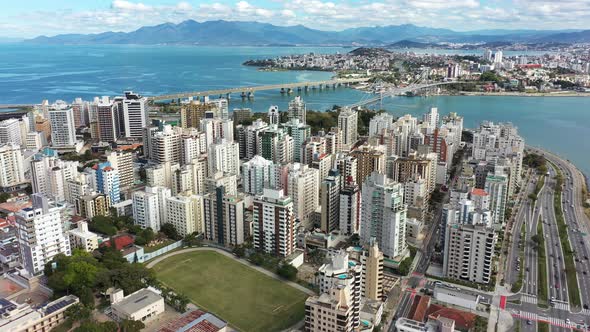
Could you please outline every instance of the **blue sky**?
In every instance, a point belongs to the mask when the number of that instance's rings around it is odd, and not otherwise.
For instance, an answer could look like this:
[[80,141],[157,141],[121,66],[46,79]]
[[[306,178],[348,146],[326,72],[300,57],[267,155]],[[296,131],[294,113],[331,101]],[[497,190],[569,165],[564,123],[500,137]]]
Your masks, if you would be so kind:
[[565,28],[590,29],[590,0],[374,0],[216,0],[210,1],[190,0],[3,0],[0,15],[0,37],[33,37],[39,35],[53,35],[63,33],[96,33],[106,31],[130,31],[145,25],[153,25],[165,22],[180,22],[187,19],[202,21],[218,19],[265,22],[281,25],[301,24],[313,28],[328,30],[337,30],[354,27],[413,23],[417,25],[462,30],[473,30],[490,28],[511,29],[561,29]]

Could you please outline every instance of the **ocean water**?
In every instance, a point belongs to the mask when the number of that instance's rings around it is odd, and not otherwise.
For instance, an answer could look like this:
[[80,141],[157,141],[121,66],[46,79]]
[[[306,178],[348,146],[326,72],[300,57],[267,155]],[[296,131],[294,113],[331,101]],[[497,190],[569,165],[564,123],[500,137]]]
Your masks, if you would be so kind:
[[[202,47],[184,46],[76,45],[68,46],[46,45],[0,44],[0,104],[38,103],[45,99],[52,101],[59,99],[70,101],[77,97],[88,99],[103,95],[119,95],[125,90],[133,90],[145,95],[153,95],[185,91],[196,91],[230,87],[324,80],[332,77],[331,73],[314,71],[264,72],[240,64],[249,59],[272,57],[289,54],[314,52],[319,53],[349,52],[349,48],[333,47]],[[590,98],[580,97],[438,96],[434,97],[395,97],[384,100],[381,107],[396,115],[410,114],[421,115],[431,107],[438,107],[441,114],[456,112],[464,116],[466,127],[474,127],[483,120],[514,123],[529,144],[546,148],[571,160],[588,175],[590,171]],[[366,93],[352,89],[340,88],[335,90],[311,91],[301,94],[309,109],[326,110],[335,105],[351,104],[368,97]],[[270,105],[278,105],[282,110],[295,95],[282,95],[277,91],[258,91],[253,100],[242,100],[235,94],[230,102],[230,107],[249,107],[258,112],[265,112]],[[431,52],[468,54],[464,52],[432,50]]]

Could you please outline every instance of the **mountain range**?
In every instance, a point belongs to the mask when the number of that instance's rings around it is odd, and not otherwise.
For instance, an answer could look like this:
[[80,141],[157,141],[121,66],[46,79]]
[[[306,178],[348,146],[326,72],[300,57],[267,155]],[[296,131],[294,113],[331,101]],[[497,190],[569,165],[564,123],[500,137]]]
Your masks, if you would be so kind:
[[456,43],[481,43],[498,42],[531,43],[557,42],[578,43],[590,42],[590,30],[484,30],[461,32],[452,30],[417,26],[411,24],[353,28],[337,31],[327,31],[312,29],[302,25],[288,26],[278,26],[266,23],[218,20],[202,22],[188,20],[177,24],[167,23],[154,26],[148,26],[129,32],[107,32],[96,34],[63,34],[50,37],[42,36],[24,41],[28,43],[47,44],[133,44],[154,45],[159,44],[228,45],[387,45],[405,40],[414,42],[429,43],[451,42]]

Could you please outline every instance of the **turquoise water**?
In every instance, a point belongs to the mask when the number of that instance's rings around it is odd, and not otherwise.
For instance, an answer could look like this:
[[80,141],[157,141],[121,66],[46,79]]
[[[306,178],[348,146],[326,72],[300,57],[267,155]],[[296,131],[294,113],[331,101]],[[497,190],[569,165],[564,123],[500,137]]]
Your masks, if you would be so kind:
[[[100,45],[96,46],[76,46],[0,44],[0,104],[27,103],[38,103],[44,99],[54,100],[59,99],[70,101],[77,97],[88,99],[100,95],[119,95],[125,90],[134,90],[146,95],[152,95],[183,91],[196,91],[218,88],[330,79],[332,74],[324,72],[261,72],[253,68],[240,65],[244,60],[298,53],[324,53],[349,52],[348,48],[333,47],[313,48],[273,47],[221,47]],[[512,122],[516,125],[529,144],[543,147],[574,161],[586,174],[590,174],[590,98],[571,97],[529,97],[440,96],[423,98],[394,97],[384,101],[383,107],[396,115],[411,114],[419,116],[435,105],[443,115],[454,111],[464,116],[466,127],[473,127],[483,120]],[[310,109],[324,110],[336,105],[350,104],[367,97],[365,93],[351,89],[341,88],[336,90],[312,91],[302,96]],[[254,101],[242,101],[236,94],[230,103],[230,107],[250,107],[255,111],[266,111],[270,105],[279,105],[283,110],[293,96],[281,95],[276,91],[257,92]]]

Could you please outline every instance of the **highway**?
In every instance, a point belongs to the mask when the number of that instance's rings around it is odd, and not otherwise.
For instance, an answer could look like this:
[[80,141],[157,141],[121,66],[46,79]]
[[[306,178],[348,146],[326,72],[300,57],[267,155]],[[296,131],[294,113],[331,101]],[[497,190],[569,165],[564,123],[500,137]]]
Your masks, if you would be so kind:
[[[521,331],[537,331],[536,321],[545,321],[551,323],[551,331],[570,331],[573,327],[582,329],[586,326],[590,326],[590,290],[590,263],[587,258],[590,252],[588,245],[588,220],[582,209],[581,189],[584,181],[581,173],[569,162],[539,149],[528,147],[526,148],[538,154],[542,154],[549,160],[548,167],[549,176],[545,176],[545,183],[539,194],[532,213],[532,219],[524,218],[527,234],[527,244],[525,250],[525,265],[527,269],[520,296],[521,304],[508,303],[507,308],[521,326]],[[554,201],[557,171],[553,168],[552,164],[557,166],[563,176],[564,182],[562,196],[560,201],[568,228],[568,240],[575,254],[578,285],[568,285],[565,270],[565,263],[562,244],[559,237],[555,212]],[[550,299],[555,298],[554,304],[545,309],[537,307],[536,290],[538,286],[537,258],[535,250],[531,250],[530,239],[536,232],[537,221],[540,215],[542,222],[547,261],[548,294]],[[574,307],[569,303],[568,287],[574,287],[580,290],[582,307]],[[518,246],[513,244],[511,256],[518,257]],[[516,272],[506,274],[512,281]],[[530,325],[525,323],[528,320],[532,321]],[[508,298],[517,299],[517,295]],[[528,185],[527,191],[531,189]]]

